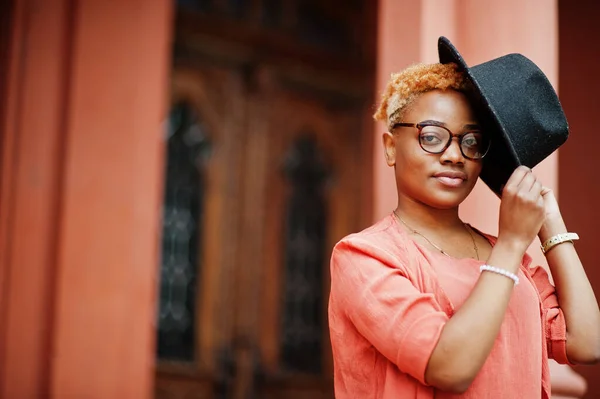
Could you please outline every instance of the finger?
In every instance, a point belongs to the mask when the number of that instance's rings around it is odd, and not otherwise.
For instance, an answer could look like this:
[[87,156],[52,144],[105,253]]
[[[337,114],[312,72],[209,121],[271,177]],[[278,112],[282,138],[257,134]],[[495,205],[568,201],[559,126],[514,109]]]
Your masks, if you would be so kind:
[[525,166],[519,166],[511,175],[509,179],[504,188],[505,190],[508,189],[514,189],[518,187],[524,178],[531,170]]
[[536,178],[534,174],[529,170],[521,181],[518,187],[519,191],[526,192],[526,193],[530,192],[537,179]]
[[543,187],[540,181],[536,179],[534,183],[531,188],[530,193],[535,197],[542,197],[542,191]]

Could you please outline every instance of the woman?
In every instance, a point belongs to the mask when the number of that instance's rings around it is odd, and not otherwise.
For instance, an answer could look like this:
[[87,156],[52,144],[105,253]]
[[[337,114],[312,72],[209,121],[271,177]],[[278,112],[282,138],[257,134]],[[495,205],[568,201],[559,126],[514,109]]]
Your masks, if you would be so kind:
[[365,231],[346,237],[335,246],[331,263],[332,283],[329,310],[330,329],[334,360],[336,398],[546,398],[550,395],[548,357],[561,363],[584,364],[596,362],[600,355],[600,315],[596,299],[572,242],[556,239],[548,244],[546,255],[557,289],[551,285],[543,268],[530,265],[531,259],[524,253],[537,235],[542,243],[567,231],[553,192],[545,187],[527,167],[516,168],[502,189],[498,238],[485,235],[460,220],[458,208],[472,190],[482,170],[482,160],[489,148],[490,136],[482,127],[465,93],[471,89],[455,64],[415,65],[392,77],[374,118],[386,121],[389,131],[383,135],[384,156],[388,165],[394,168],[398,195],[398,206],[387,217]]

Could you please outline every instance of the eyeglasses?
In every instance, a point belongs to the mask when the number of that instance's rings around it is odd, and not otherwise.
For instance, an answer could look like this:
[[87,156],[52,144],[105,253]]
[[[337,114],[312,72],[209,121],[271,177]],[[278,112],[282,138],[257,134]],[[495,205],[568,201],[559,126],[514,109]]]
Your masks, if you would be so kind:
[[418,129],[419,133],[419,142],[422,149],[427,152],[433,154],[439,154],[444,152],[451,144],[453,137],[459,138],[459,145],[462,155],[466,158],[472,160],[480,160],[486,155],[490,147],[491,142],[488,136],[479,130],[470,130],[460,134],[454,134],[439,122],[431,121],[417,123],[397,123],[392,126],[392,130],[399,126],[404,127],[414,127]]

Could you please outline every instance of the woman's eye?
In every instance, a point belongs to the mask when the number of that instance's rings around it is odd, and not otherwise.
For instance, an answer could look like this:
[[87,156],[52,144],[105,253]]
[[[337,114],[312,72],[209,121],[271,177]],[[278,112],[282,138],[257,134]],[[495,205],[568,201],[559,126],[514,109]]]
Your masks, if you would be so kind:
[[468,138],[463,140],[463,143],[468,146],[475,146],[479,143],[478,142],[475,138]]
[[475,135],[471,134],[472,135],[465,136],[462,141],[464,145],[471,147],[473,147],[478,146],[481,140],[480,139],[480,138]]
[[441,141],[439,137],[437,135],[431,134],[423,134],[421,137],[422,142],[428,144],[436,144],[440,142]]

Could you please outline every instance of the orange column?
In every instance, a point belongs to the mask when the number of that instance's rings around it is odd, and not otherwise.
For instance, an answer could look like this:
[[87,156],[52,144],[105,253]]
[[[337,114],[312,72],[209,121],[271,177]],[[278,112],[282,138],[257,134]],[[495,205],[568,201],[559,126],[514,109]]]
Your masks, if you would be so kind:
[[123,1],[16,0],[12,21],[7,94],[1,105],[2,162],[0,193],[0,364],[0,397],[13,398],[27,397],[148,398],[152,396],[158,248],[167,68],[170,58],[171,2],[166,0],[148,1],[139,0]]
[[53,304],[52,294],[56,263],[57,215],[60,197],[60,171],[61,143],[64,139],[63,111],[65,106],[68,54],[67,28],[69,24],[68,2],[63,0],[37,2],[34,13],[32,5],[24,1],[16,2],[12,19],[12,28],[7,69],[7,91],[2,100],[2,149],[0,215],[0,333],[0,398],[39,397],[48,391],[48,374]]
[[[439,36],[444,35],[452,39],[456,36],[457,0],[422,0],[418,1],[404,0],[380,0],[379,7],[378,28],[377,79],[376,91],[378,95],[383,92],[391,74],[417,62],[426,62],[433,63],[438,61],[437,50],[437,41]],[[377,123],[375,127],[374,162],[374,191],[373,208],[374,220],[378,220],[389,213],[396,207],[397,199],[393,170],[386,165],[383,156],[381,136],[386,129],[384,123]]]
[[[381,0],[379,6],[378,26],[377,75],[376,92],[378,97],[383,90],[392,73],[419,60],[421,48],[420,39],[421,22],[418,17],[421,13],[421,3],[417,1]],[[386,129],[385,124],[377,123],[375,128],[374,161],[374,195],[373,204],[375,221],[394,210],[396,205],[397,197],[393,172],[384,162],[381,135]]]

